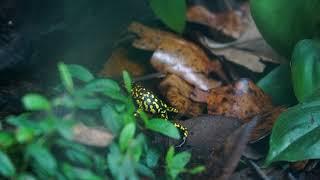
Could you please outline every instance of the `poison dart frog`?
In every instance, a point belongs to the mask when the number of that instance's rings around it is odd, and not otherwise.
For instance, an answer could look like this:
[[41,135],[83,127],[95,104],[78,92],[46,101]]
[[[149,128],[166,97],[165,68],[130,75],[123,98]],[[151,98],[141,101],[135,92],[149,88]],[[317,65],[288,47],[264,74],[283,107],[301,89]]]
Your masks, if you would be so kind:
[[[138,107],[138,109],[140,109],[144,111],[153,115],[158,115],[162,118],[166,120],[168,120],[168,113],[170,112],[174,113],[178,113],[178,111],[176,108],[168,106],[167,104],[157,97],[154,93],[138,84],[133,84],[131,92],[132,96],[136,103]],[[182,146],[186,140],[187,136],[188,136],[188,132],[187,128],[186,128],[181,125],[177,123],[173,123],[183,134],[183,141],[178,147]]]

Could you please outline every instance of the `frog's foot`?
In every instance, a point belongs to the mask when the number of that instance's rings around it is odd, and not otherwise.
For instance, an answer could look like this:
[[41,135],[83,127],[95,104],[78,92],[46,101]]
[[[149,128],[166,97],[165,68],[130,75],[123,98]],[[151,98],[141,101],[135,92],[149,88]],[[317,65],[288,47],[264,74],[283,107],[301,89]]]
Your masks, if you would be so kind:
[[179,148],[180,148],[186,143],[187,137],[183,137],[182,142],[181,140],[179,144],[174,147]]

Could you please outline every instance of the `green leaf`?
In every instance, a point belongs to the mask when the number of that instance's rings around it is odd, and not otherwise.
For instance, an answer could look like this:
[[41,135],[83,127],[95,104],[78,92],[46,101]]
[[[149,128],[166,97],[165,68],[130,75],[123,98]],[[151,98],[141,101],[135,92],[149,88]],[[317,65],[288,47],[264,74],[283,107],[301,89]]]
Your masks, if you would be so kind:
[[74,85],[73,82],[72,77],[68,69],[67,65],[63,64],[65,63],[60,62],[58,65],[59,72],[60,74],[60,78],[62,82],[62,83],[69,93],[73,93],[74,89]]
[[176,179],[179,174],[185,171],[185,167],[190,160],[191,156],[191,154],[187,152],[182,152],[177,154],[169,161],[167,161],[167,172],[169,176],[173,179]]
[[186,4],[186,0],[150,0],[150,5],[154,12],[156,16],[157,16],[169,27],[175,31],[179,33],[182,33],[185,27],[186,23],[186,11],[187,9]]
[[103,104],[103,103],[102,99],[98,98],[82,97],[76,97],[75,102],[76,106],[80,109],[85,110],[96,110],[100,108]]
[[11,133],[0,131],[0,149],[4,148],[8,148],[9,147],[15,143],[15,140],[13,134]]
[[153,120],[149,120],[146,126],[147,128],[151,130],[162,134],[175,139],[180,139],[180,134],[177,128],[170,122],[166,120],[160,119],[151,119]]
[[119,141],[119,143],[121,151],[125,151],[127,148],[130,142],[134,136],[136,128],[135,124],[134,123],[130,123],[126,125],[122,130],[120,134]]
[[64,163],[62,168],[63,170],[64,176],[65,174],[68,179],[75,179],[92,180],[101,180],[104,179],[100,177],[95,174],[91,171],[90,170],[76,167],[74,167],[66,163]]
[[139,163],[136,167],[137,171],[141,174],[145,176],[149,177],[153,179],[155,179],[155,175],[150,168],[145,166],[145,165]]
[[32,158],[30,159],[35,160],[31,163],[37,166],[36,167],[41,171],[44,172],[50,176],[53,176],[56,172],[57,168],[57,164],[56,160],[53,155],[49,152],[49,150],[44,147],[43,147],[38,144],[31,144],[27,146],[26,156]]
[[167,164],[171,164],[174,156],[175,152],[174,148],[171,146],[170,146],[166,155],[166,162]]
[[73,163],[81,165],[85,167],[91,168],[91,167],[93,163],[92,164],[92,159],[90,158],[90,154],[88,154],[82,151],[78,151],[74,149],[66,149],[65,154],[68,159],[69,160]]
[[149,149],[147,152],[146,157],[146,162],[147,166],[151,168],[155,168],[157,166],[160,156],[160,155],[157,151],[153,149]]
[[197,174],[204,172],[206,168],[203,166],[198,166],[194,168],[193,167],[190,171],[189,169],[189,172],[194,175]]
[[10,159],[5,153],[0,150],[0,174],[5,177],[11,177],[15,175],[15,171],[16,171],[14,166]]
[[284,64],[279,66],[273,70],[256,84],[267,94],[270,95],[274,104],[279,105],[289,105],[296,104],[296,99],[294,94],[293,91],[291,80],[290,69],[289,65]]
[[314,101],[312,102],[300,104],[290,108],[279,116],[273,128],[272,133],[270,139],[270,147],[268,155],[265,164],[268,165],[275,161],[296,161],[308,159],[316,159],[320,158],[320,101]]
[[94,77],[91,72],[82,66],[74,64],[70,64],[72,65],[67,65],[67,67],[72,77],[76,78],[84,82],[88,82],[93,80],[94,78]]
[[34,111],[43,110],[50,110],[51,108],[50,102],[44,97],[38,94],[28,94],[24,96],[22,100],[25,108],[28,110]]
[[36,133],[34,129],[25,127],[23,127],[19,128],[16,132],[16,138],[19,143],[23,143],[30,142],[32,140]]
[[299,102],[303,102],[307,98],[314,94],[316,90],[320,89],[320,41],[307,39],[305,40],[299,41],[295,48],[292,56],[291,67],[293,85],[295,94]]
[[95,93],[109,91],[116,92],[120,92],[121,88],[119,87],[118,83],[110,79],[97,79],[87,84],[84,89],[88,92],[91,93]]
[[280,54],[285,56],[289,59],[296,43],[300,40],[314,37],[320,33],[320,27],[319,29],[320,20],[318,12],[320,8],[320,0],[310,0],[306,1],[294,0],[250,0],[250,9],[254,20],[259,30],[263,36],[266,41]]
[[34,175],[24,173],[23,174],[19,174],[17,180],[37,180],[36,177],[32,176]]
[[123,121],[121,117],[116,111],[113,107],[108,104],[106,104],[106,105],[102,107],[101,112],[102,118],[105,125],[113,134],[118,134],[119,131],[123,124]]
[[132,85],[132,81],[128,72],[127,71],[123,71],[123,78],[126,89],[129,94],[131,94]]

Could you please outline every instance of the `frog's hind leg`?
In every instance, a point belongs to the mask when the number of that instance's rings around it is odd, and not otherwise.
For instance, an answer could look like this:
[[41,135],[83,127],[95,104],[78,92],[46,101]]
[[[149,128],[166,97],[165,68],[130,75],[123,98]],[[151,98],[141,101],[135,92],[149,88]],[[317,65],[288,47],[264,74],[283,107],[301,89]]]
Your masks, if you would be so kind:
[[175,127],[177,127],[182,133],[183,137],[182,142],[179,143],[176,147],[180,148],[181,147],[184,145],[187,139],[189,133],[187,128],[181,125],[182,124],[174,123]]

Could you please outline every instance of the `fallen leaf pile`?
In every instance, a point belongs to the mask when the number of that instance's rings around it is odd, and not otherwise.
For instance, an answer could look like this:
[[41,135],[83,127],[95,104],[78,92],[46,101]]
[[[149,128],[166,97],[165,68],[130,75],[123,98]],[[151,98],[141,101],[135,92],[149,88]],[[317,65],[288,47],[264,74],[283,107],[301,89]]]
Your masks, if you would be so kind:
[[[214,31],[216,31],[234,41],[221,42],[211,39],[211,35],[197,33],[197,39],[187,39],[171,32],[154,28],[135,22],[131,23],[128,28],[128,33],[135,35],[131,45],[138,51],[145,51],[149,52],[142,62],[130,59],[126,49],[117,49],[105,65],[102,76],[118,77],[123,69],[127,69],[140,83],[157,90],[158,94],[169,104],[179,110],[179,115],[176,120],[189,130],[189,136],[182,150],[192,151],[192,163],[197,164],[206,164],[207,170],[200,178],[227,179],[242,175],[252,170],[261,178],[265,178],[265,172],[255,163],[260,161],[265,155],[255,151],[254,144],[264,141],[271,131],[274,124],[278,117],[286,108],[273,105],[270,97],[266,94],[251,80],[247,78],[233,78],[234,75],[221,57],[245,68],[254,73],[262,73],[266,67],[265,61],[279,63],[273,60],[278,58],[265,44],[251,20],[247,3],[239,3],[236,10],[230,9],[224,11],[212,12],[202,5],[194,4],[188,8],[187,17],[189,22],[203,25]],[[251,166],[239,171],[234,172],[242,158]],[[272,173],[283,175],[283,171],[272,170]],[[296,163],[295,168],[301,169],[302,165]],[[264,45],[256,45],[260,41]],[[167,144],[175,144],[170,140]],[[155,76],[159,73],[163,76]],[[145,66],[150,65],[151,69]],[[153,78],[157,78],[154,82]]]

